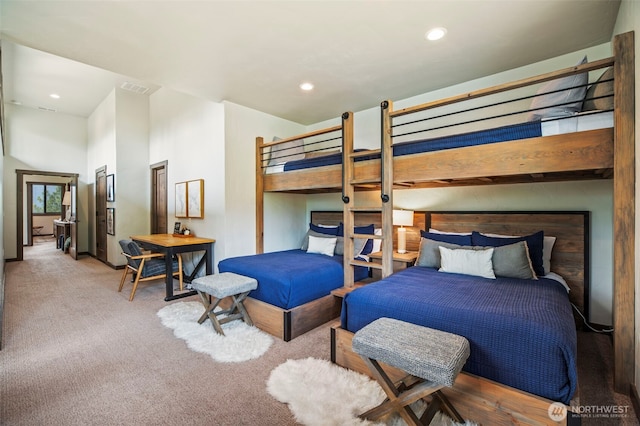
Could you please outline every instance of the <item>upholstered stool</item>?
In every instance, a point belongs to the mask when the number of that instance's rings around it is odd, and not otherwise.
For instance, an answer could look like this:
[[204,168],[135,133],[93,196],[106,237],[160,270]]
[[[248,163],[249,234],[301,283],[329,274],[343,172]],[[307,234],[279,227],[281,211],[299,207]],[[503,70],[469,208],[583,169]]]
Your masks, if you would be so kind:
[[[469,343],[464,337],[389,318],[380,318],[356,332],[352,342],[353,350],[360,355],[389,398],[378,406],[360,415],[362,419],[374,420],[396,411],[410,425],[428,425],[439,409],[459,423],[464,421],[440,389],[452,385],[465,363],[470,353]],[[398,385],[394,384],[379,363],[379,361],[409,373]],[[409,406],[411,403],[431,395],[431,401],[420,419]]]
[[[257,288],[257,280],[249,277],[228,272],[217,274],[209,275],[195,279],[191,284],[193,289],[197,291],[205,308],[205,311],[197,322],[201,325],[208,317],[217,333],[225,335],[220,325],[237,319],[241,319],[249,325],[253,325],[252,321],[245,308],[243,303],[248,294],[253,290]],[[232,304],[229,309],[213,312],[219,304],[226,297],[232,298]],[[219,319],[220,315],[227,315],[225,318]]]

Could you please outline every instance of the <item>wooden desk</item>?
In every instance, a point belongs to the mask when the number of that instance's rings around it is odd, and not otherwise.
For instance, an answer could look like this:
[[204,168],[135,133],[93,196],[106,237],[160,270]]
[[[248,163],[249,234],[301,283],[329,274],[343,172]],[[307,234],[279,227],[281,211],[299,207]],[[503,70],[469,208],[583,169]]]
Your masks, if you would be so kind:
[[166,296],[164,300],[168,301],[197,294],[195,291],[190,291],[176,295],[173,294],[172,258],[175,254],[187,252],[201,251],[205,251],[204,255],[196,266],[193,272],[188,276],[184,278],[186,282],[191,282],[196,276],[199,271],[205,266],[207,275],[213,274],[213,265],[214,257],[213,246],[216,240],[212,239],[196,237],[177,237],[170,234],[154,234],[150,235],[145,235],[131,236],[131,239],[145,249],[155,252],[159,252],[165,254],[166,274]]
[[[70,227],[71,223],[67,221],[62,221],[57,219],[53,221],[53,225],[54,235],[56,239],[56,248],[64,250],[64,244],[70,235]],[[60,246],[59,237],[64,234],[64,240]]]

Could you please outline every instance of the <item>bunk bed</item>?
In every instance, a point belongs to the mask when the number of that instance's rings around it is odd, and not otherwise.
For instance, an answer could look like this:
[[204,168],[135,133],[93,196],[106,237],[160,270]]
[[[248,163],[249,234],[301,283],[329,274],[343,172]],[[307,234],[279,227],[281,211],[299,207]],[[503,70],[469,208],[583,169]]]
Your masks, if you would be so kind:
[[[381,103],[382,143],[381,149],[355,153],[350,144],[341,149],[342,161],[300,169],[301,157],[289,159],[291,163],[280,170],[267,170],[264,166],[266,145],[261,139],[257,139],[257,247],[262,248],[263,196],[265,192],[313,193],[332,191],[345,193],[345,185],[354,190],[374,190],[380,188],[391,202],[393,193],[384,189],[388,185],[401,189],[415,188],[607,179],[613,179],[614,251],[614,348],[615,360],[614,383],[617,391],[627,393],[633,380],[635,359],[633,324],[635,320],[634,303],[635,163],[635,106],[634,33],[616,35],[613,41],[613,57],[592,62],[582,61],[576,66],[395,111],[391,101]],[[432,126],[435,136],[415,137],[423,142],[460,132],[473,135],[480,126],[475,117],[487,104],[498,111],[492,118],[511,127],[529,121],[530,116],[546,108],[531,103],[537,89],[558,80],[569,80],[587,72],[601,79],[584,90],[588,93],[581,104],[606,104],[597,108],[612,116],[614,123],[552,135],[525,128],[523,138],[509,136],[502,140],[476,145],[398,154],[394,145],[409,145],[409,139],[418,134],[417,123],[433,120],[446,124]],[[467,400],[462,406],[487,416],[493,424],[509,424],[514,421],[547,422],[547,409],[551,401],[486,379],[466,374],[454,387],[454,400]],[[338,326],[333,328],[332,349],[336,362],[350,364],[351,354],[348,331]],[[513,105],[528,104],[517,112],[502,112],[510,95],[515,98]],[[455,122],[462,111],[472,115],[463,128],[458,128]],[[612,93],[593,95],[591,88],[608,86]],[[585,290],[577,285],[571,297],[580,299]],[[381,225],[392,229],[388,215]],[[407,130],[401,133],[397,129],[403,126]],[[559,125],[565,121],[552,118]],[[589,115],[595,112],[584,112],[578,115]],[[478,105],[486,99],[486,105]]]

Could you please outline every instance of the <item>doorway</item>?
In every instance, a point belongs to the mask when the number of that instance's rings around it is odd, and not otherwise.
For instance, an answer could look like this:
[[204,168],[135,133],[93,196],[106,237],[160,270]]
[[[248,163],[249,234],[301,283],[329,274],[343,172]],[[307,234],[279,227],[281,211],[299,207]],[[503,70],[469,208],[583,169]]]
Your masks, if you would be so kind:
[[106,215],[106,183],[107,169],[106,165],[97,169],[95,173],[96,191],[96,197],[95,201],[96,205],[96,258],[102,262],[107,263],[107,238]]
[[[25,208],[25,176],[32,176],[68,178],[69,185],[77,188],[78,180],[78,174],[74,173],[54,172],[30,170],[16,170],[17,177],[16,188],[17,199],[16,218],[16,260],[21,262],[24,258],[25,215],[25,212],[30,210]],[[27,236],[32,236],[31,215],[26,220],[26,224],[30,226],[27,231]],[[76,210],[77,206],[73,205],[71,224],[75,224],[77,214]],[[71,243],[77,245],[77,230],[76,233],[76,239]],[[74,253],[77,253],[77,246],[74,246]],[[28,237],[27,241],[30,242],[32,238]]]
[[167,161],[162,162],[151,165],[151,215],[150,219],[151,223],[151,234],[164,234],[168,232],[167,223],[168,214],[167,207]]

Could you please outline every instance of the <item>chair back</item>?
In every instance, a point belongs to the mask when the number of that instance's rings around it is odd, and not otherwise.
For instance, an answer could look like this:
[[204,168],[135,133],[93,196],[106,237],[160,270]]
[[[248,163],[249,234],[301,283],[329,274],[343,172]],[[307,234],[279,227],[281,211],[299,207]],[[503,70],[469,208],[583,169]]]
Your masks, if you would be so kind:
[[136,270],[139,268],[141,261],[140,259],[132,259],[131,256],[137,256],[142,254],[142,252],[137,244],[131,240],[120,240],[119,243],[125,256],[127,260],[128,265]]

